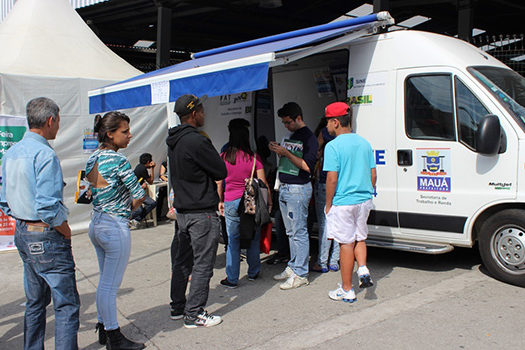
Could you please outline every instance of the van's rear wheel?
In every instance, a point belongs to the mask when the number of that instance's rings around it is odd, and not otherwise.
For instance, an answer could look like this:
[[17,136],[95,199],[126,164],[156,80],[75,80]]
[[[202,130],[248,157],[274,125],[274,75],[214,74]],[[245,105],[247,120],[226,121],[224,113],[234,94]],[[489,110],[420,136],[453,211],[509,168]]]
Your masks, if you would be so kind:
[[492,276],[504,282],[520,286],[525,287],[525,211],[517,209],[507,209],[491,217],[482,225],[479,238],[479,248],[481,257],[486,268]]

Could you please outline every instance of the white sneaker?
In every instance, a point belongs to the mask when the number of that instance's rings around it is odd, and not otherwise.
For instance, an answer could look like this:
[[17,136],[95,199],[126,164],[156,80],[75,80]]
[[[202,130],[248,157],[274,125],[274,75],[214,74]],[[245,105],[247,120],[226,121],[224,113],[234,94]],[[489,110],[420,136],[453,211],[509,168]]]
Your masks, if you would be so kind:
[[295,274],[294,274],[288,278],[284,283],[280,284],[280,289],[285,290],[297,288],[303,285],[308,285],[309,283],[308,279],[305,277],[301,277]]
[[220,316],[209,314],[205,310],[200,314],[194,318],[188,316],[184,316],[184,327],[187,328],[210,327],[220,324],[222,322],[222,318]]
[[285,270],[279,274],[273,276],[273,279],[278,281],[281,280],[285,280],[287,279],[295,273],[293,271],[288,265]]
[[352,303],[356,301],[356,297],[353,287],[350,291],[346,291],[343,289],[341,284],[338,284],[338,288],[335,290],[329,291],[328,296],[333,300],[339,301],[342,300],[342,301]]

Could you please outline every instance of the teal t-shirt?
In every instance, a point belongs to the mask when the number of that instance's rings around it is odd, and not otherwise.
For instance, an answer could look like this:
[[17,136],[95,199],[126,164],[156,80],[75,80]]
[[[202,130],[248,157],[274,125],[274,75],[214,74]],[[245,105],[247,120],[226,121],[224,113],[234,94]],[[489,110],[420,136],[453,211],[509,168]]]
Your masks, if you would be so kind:
[[355,205],[366,201],[372,198],[374,192],[371,181],[371,169],[376,167],[374,157],[373,151],[368,141],[356,134],[352,133],[339,135],[325,146],[324,157],[323,171],[336,171],[338,174],[338,180],[335,194],[333,200],[333,205]]

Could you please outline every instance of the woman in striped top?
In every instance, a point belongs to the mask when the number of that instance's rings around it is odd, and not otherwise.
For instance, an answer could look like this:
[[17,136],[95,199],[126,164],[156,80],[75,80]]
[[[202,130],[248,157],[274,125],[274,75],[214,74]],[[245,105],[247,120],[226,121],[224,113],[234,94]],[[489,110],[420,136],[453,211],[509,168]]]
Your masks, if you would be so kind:
[[117,321],[116,302],[116,295],[129,259],[131,244],[130,232],[128,224],[131,211],[140,205],[145,198],[145,194],[125,156],[117,152],[120,148],[127,147],[132,136],[129,127],[129,117],[119,112],[108,112],[101,119],[99,114],[95,119],[95,126],[94,131],[98,133],[99,147],[90,157],[86,165],[86,174],[91,185],[93,210],[92,218],[89,228],[89,236],[96,250],[100,272],[100,277],[96,297],[98,323],[96,327],[99,332],[99,341],[102,345],[107,344],[107,349],[144,349],[144,344],[131,341],[122,335]]

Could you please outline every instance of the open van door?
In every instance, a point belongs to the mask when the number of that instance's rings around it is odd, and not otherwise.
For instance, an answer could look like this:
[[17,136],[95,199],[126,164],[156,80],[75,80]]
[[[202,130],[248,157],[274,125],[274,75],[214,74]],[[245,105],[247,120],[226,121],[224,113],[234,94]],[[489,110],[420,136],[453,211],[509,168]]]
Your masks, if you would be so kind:
[[[452,67],[426,67],[413,69],[402,69],[397,72],[396,138],[399,230],[403,239],[464,246],[471,246],[473,242],[472,232],[475,218],[487,207],[516,198],[517,187],[517,137],[497,106],[486,93],[466,74]],[[478,127],[485,116],[491,114],[498,116],[503,134],[502,138],[507,144],[499,148],[499,153],[489,155],[479,153],[476,142]]]

